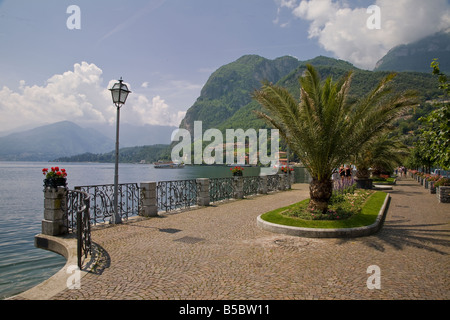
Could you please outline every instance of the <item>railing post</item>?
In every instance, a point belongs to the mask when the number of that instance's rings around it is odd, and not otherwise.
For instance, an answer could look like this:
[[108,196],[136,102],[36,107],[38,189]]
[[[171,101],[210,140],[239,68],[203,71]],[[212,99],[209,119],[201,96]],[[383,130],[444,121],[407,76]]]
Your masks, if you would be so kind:
[[140,182],[140,186],[142,201],[142,205],[140,215],[146,217],[153,217],[158,216],[157,192],[156,189],[156,182]]
[[243,199],[244,195],[243,184],[243,180],[242,176],[234,176],[233,183],[233,188],[234,198],[237,199]]
[[200,206],[207,206],[210,204],[209,183],[209,179],[207,178],[198,178],[196,179],[197,187],[197,205]]
[[67,190],[65,187],[59,187],[55,188],[49,187],[45,187],[44,192],[44,218],[42,221],[42,234],[47,235],[55,236],[60,235],[67,233],[66,219],[65,218]]

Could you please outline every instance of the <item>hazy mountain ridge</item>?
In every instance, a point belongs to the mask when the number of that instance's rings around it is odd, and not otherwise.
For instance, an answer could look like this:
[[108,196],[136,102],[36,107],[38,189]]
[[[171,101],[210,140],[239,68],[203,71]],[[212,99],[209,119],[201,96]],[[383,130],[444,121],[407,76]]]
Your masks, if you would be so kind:
[[[68,157],[84,153],[99,154],[111,152],[115,147],[115,126],[99,126],[98,129],[88,128],[84,128],[70,121],[63,121],[38,127],[32,129],[14,133],[0,137],[0,160],[7,161],[47,161],[63,157]],[[169,144],[172,131],[177,128],[165,126],[135,126],[127,124],[121,124],[119,132],[119,143],[120,147],[129,147],[141,145]]]
[[373,71],[406,71],[427,72],[431,72],[430,64],[432,59],[436,58],[439,60],[441,67],[441,71],[448,73],[450,72],[450,30],[436,33],[410,44],[400,45],[393,48],[381,59],[377,63]]

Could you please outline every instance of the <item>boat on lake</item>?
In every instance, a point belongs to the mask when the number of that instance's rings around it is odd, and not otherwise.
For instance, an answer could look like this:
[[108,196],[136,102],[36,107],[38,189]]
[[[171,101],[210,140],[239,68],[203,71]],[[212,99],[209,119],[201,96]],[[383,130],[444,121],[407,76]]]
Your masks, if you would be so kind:
[[179,168],[184,168],[184,163],[175,163],[171,161],[167,162],[159,161],[154,163],[154,168],[170,169]]

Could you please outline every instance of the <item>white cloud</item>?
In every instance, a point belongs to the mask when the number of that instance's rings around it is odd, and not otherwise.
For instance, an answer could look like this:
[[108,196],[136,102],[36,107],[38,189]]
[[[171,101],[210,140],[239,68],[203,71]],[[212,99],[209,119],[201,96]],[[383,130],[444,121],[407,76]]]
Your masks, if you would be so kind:
[[280,8],[285,7],[289,9],[294,16],[310,22],[309,31],[309,38],[316,38],[323,48],[335,54],[338,58],[348,60],[360,68],[373,69],[377,61],[381,58],[392,48],[397,45],[410,43],[426,36],[450,27],[450,6],[447,0],[424,1],[420,0],[378,0],[373,3],[381,8],[381,30],[367,28],[366,21],[372,15],[367,13],[367,7],[350,8],[347,1],[321,0],[304,0],[298,1],[276,0]]
[[[115,123],[116,109],[112,102],[109,89],[116,80],[111,80],[105,88],[102,77],[102,70],[94,64],[84,62],[75,64],[73,70],[52,76],[44,86],[27,86],[24,80],[20,81],[18,90],[14,91],[5,86],[0,91],[0,131],[6,131],[21,126],[40,125],[46,123],[51,123],[64,120],[69,120],[84,125]],[[174,111],[159,95],[150,100],[144,95],[136,93],[131,93],[121,113],[121,121],[137,124],[179,125],[185,112]]]

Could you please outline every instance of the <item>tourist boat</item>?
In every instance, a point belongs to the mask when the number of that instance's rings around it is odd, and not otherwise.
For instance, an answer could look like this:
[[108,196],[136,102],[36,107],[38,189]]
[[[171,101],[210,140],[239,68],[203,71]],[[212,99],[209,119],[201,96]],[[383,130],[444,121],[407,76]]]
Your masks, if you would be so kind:
[[175,163],[171,161],[169,162],[165,162],[159,161],[154,163],[154,168],[172,169],[175,168],[184,168],[184,163]]

